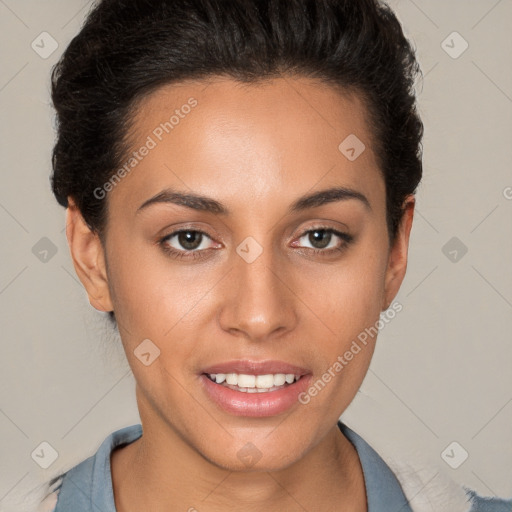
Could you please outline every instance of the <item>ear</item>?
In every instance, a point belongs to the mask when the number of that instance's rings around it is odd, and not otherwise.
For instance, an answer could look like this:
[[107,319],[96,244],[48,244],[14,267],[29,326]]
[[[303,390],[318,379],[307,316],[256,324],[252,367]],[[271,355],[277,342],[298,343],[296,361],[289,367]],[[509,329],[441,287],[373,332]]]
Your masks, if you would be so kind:
[[413,219],[415,203],[415,197],[409,194],[404,201],[404,211],[396,239],[393,245],[390,249],[388,259],[388,264],[385,276],[385,286],[382,306],[384,310],[388,309],[399,290],[405,275],[407,266],[409,241]]
[[104,249],[98,234],[92,231],[84,220],[73,199],[68,196],[68,206],[66,214],[66,234],[75,270],[87,293],[92,306],[100,311],[113,311],[106,269]]

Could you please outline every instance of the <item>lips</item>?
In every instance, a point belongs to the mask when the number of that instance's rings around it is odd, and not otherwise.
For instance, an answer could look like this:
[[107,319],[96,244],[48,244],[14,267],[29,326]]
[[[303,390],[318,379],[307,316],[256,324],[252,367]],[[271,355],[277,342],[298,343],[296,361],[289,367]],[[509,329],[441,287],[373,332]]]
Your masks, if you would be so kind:
[[[259,361],[237,360],[217,364],[207,367],[200,375],[200,381],[204,391],[211,401],[224,411],[232,415],[252,417],[266,417],[280,414],[299,404],[298,397],[308,386],[312,376],[310,371],[302,367],[281,361]],[[275,378],[279,375],[281,379],[286,376],[294,376],[293,380],[284,384],[265,389],[261,386],[268,386],[266,380],[270,377]],[[227,383],[227,378],[236,375],[252,386],[247,388],[238,388]],[[256,385],[259,389],[255,387],[250,376],[264,376],[260,386],[258,377]],[[216,383],[212,376],[222,374],[221,383]]]

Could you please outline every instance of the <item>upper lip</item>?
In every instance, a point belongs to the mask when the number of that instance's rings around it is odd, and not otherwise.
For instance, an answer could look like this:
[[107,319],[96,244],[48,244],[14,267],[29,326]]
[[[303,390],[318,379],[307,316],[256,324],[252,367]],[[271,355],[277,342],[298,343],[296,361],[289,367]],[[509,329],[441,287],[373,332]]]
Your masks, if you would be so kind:
[[202,373],[212,374],[223,373],[232,373],[254,375],[279,374],[291,374],[303,376],[311,372],[303,367],[276,360],[259,361],[245,360],[233,360],[216,364],[204,369]]

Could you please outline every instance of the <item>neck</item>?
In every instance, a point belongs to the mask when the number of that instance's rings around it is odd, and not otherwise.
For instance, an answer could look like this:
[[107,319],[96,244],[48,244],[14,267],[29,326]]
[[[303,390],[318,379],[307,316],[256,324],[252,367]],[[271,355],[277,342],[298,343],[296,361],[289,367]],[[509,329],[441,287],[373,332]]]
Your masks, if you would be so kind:
[[209,512],[261,511],[264,506],[266,511],[347,510],[358,512],[367,512],[364,478],[357,451],[336,425],[304,457],[279,471],[230,471],[216,465],[205,458],[185,441],[168,423],[143,423],[143,436],[136,441],[113,451],[111,458],[112,478],[116,508],[117,512],[134,512],[139,510]]

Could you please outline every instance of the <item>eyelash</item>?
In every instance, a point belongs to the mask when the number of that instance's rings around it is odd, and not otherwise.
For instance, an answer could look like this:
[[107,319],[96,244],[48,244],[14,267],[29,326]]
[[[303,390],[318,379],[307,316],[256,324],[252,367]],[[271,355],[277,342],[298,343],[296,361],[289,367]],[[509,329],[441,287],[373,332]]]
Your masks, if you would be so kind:
[[[211,238],[206,232],[194,229],[182,229],[173,232],[160,239],[158,243],[166,254],[178,259],[186,259],[191,258],[195,260],[205,257],[205,253],[211,249],[195,250],[178,250],[171,247],[167,244],[168,240],[181,233],[185,233],[189,232],[194,233],[198,233],[207,237]],[[305,231],[298,237],[299,239],[311,232],[319,231],[323,231],[334,234],[344,241],[341,247],[337,247],[326,249],[302,248],[313,252],[313,254],[323,257],[327,257],[332,255],[338,251],[342,251],[348,247],[353,242],[354,238],[353,236],[339,231],[335,229],[322,226],[318,226],[309,229]]]

